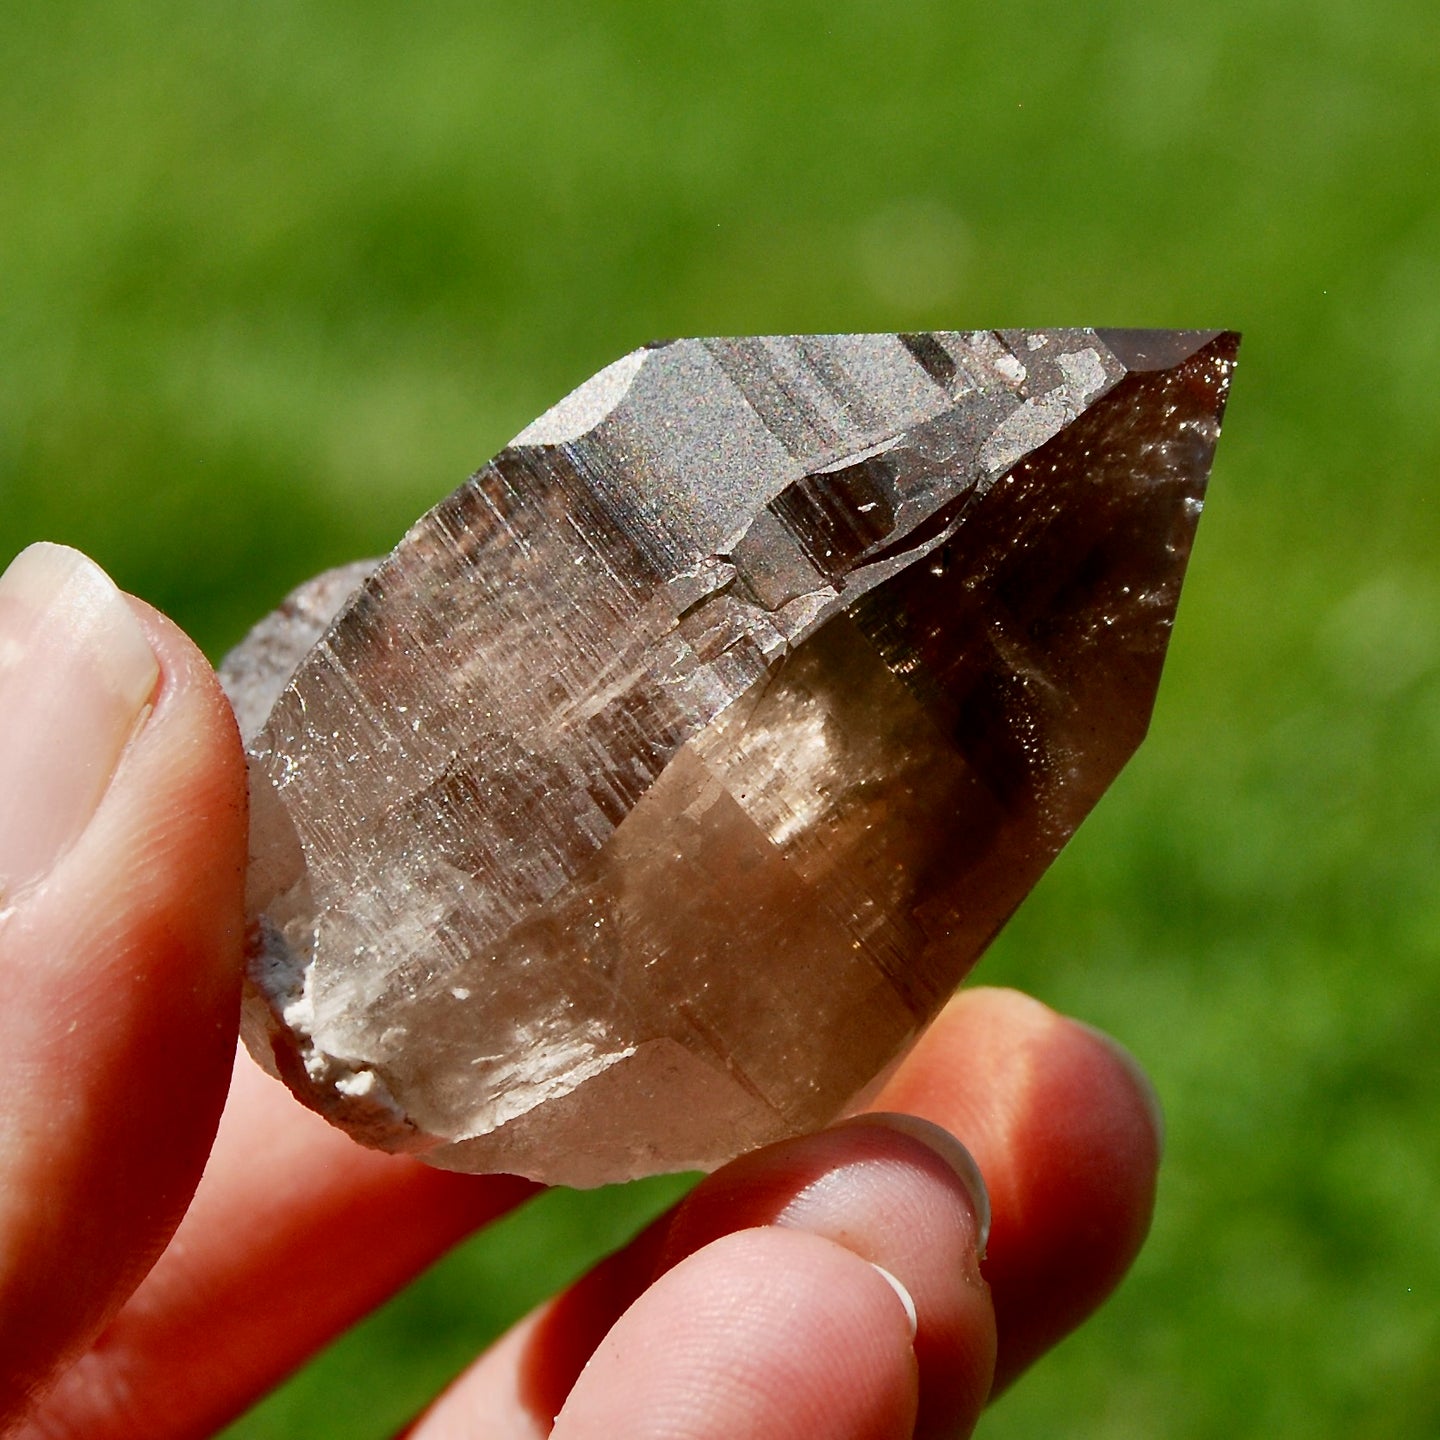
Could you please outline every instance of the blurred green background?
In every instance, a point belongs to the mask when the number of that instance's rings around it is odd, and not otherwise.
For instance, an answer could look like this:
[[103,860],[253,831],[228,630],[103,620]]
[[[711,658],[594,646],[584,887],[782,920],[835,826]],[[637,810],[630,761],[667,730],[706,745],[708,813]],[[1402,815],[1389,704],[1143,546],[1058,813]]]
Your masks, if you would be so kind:
[[[38,536],[77,543],[220,653],[302,576],[390,545],[412,519],[568,388],[639,341],[679,334],[1057,324],[1232,326],[1247,339],[1151,740],[980,968],[981,979],[1018,984],[1119,1034],[1153,1070],[1170,1118],[1169,1152],[1152,1242],[1116,1302],[986,1417],[985,1437],[1426,1437],[1440,1434],[1440,892],[1435,875],[1440,806],[1440,11],[1431,0],[1228,0],[1201,6],[930,3],[382,3],[57,1],[0,8],[0,562]],[[229,1433],[237,1437],[386,1435],[497,1329],[676,1192],[673,1180],[614,1194],[553,1196],[462,1251]]]

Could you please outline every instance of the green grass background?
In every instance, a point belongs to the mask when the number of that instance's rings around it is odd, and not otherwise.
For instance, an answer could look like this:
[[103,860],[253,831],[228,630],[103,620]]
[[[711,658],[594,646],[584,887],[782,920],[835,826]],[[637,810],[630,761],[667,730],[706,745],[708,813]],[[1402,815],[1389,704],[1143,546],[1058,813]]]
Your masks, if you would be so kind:
[[[1202,5],[827,1],[573,3],[54,0],[0,10],[0,561],[38,536],[78,543],[220,654],[294,582],[325,565],[386,549],[414,517],[577,381],[642,340],[678,334],[1090,323],[1242,327],[1247,340],[1151,739],[986,960],[980,978],[1018,984],[1121,1035],[1153,1071],[1170,1116],[1169,1151],[1152,1242],[1115,1303],[986,1417],[984,1437],[1427,1437],[1440,1434],[1440,886],[1440,508],[1440,11],[1431,0],[1228,0]],[[384,1436],[500,1327],[674,1193],[673,1180],[618,1193],[554,1196],[458,1254],[231,1431],[231,1437]]]

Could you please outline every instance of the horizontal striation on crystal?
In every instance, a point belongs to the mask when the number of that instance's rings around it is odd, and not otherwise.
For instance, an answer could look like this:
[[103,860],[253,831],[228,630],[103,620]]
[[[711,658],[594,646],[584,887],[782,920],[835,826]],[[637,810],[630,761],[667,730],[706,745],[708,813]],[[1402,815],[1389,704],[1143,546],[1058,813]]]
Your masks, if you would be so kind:
[[557,405],[419,522],[385,561],[312,582],[251,634],[222,671],[250,742],[253,810],[250,908],[255,920],[246,1041],[306,1102],[366,1142],[449,1166],[587,1185],[665,1170],[711,1167],[752,1146],[820,1126],[852,1103],[916,1037],[1136,747],[1147,725],[1239,342],[1230,332],[1034,331],[681,340],[627,355]]

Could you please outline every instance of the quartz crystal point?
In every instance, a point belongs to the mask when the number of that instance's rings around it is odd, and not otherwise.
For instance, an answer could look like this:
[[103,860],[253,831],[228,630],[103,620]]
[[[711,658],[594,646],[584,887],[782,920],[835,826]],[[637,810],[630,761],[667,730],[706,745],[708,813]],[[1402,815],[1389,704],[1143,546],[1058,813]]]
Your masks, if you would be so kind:
[[224,669],[251,750],[253,949],[244,1024],[250,1047],[302,1100],[366,1143],[454,1167],[586,1186],[664,1170],[711,1167],[748,1148],[822,1125],[861,1097],[925,1026],[1127,759],[1145,732],[1236,356],[1234,333],[1057,330],[683,340],[635,351],[579,387],[415,525],[389,558],[312,581],[252,633]]

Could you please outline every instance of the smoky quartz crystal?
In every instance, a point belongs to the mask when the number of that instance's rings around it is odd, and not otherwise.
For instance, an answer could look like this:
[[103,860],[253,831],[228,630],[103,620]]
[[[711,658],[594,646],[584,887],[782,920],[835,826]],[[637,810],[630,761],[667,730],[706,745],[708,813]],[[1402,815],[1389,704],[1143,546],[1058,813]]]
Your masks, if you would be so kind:
[[658,1171],[711,1167],[750,1147],[820,1126],[860,1099],[925,1026],[1127,759],[1146,730],[1235,361],[1233,332],[1057,329],[682,340],[634,351],[582,385],[419,521],[386,560],[319,577],[258,626],[223,669],[252,757],[251,961],[244,1032],[252,1051],[308,1104],[364,1142],[452,1167],[586,1186]]

